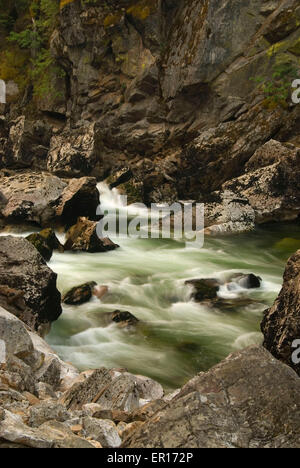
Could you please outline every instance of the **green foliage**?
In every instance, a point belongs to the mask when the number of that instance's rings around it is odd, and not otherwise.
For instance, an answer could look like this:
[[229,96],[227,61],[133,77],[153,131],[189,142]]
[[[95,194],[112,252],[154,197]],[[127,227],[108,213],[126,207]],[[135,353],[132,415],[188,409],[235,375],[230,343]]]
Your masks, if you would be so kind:
[[41,97],[50,94],[55,94],[55,90],[51,89],[51,78],[55,73],[62,75],[62,71],[55,63],[49,49],[49,40],[56,24],[59,11],[59,0],[15,0],[14,4],[17,9],[22,12],[21,20],[7,36],[7,40],[16,46],[30,56],[27,67],[25,81],[34,85],[34,94]]
[[267,79],[262,77],[252,77],[251,80],[257,83],[265,96],[265,103],[267,107],[272,108],[279,106],[283,107],[287,107],[288,103],[291,93],[291,85],[293,80],[298,77],[298,69],[294,63],[282,63],[274,65],[271,79]]

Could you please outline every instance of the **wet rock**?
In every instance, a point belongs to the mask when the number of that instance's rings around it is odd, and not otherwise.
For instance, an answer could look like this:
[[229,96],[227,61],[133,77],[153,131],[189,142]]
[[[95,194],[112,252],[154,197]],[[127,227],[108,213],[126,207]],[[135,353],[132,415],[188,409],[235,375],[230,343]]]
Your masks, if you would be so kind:
[[63,303],[70,305],[79,305],[88,302],[92,298],[93,294],[93,291],[94,287],[98,284],[95,282],[90,282],[73,288],[64,295],[62,299]]
[[220,286],[220,282],[215,279],[198,279],[200,280],[194,279],[196,280],[189,280],[184,283],[193,287],[195,291],[192,296],[195,301],[200,302],[205,300],[209,300],[216,299]]
[[[2,236],[0,246],[0,287],[4,286],[15,290],[14,296],[5,298],[5,296],[0,295],[4,307],[22,320],[29,326],[36,331],[50,325],[52,321],[57,320],[62,311],[61,306],[61,297],[56,287],[56,282],[57,276],[46,264],[33,245],[25,239],[9,236]],[[20,303],[17,298],[22,297],[22,303],[20,308]]]
[[111,320],[119,325],[119,326],[124,327],[129,327],[137,325],[139,321],[134,315],[127,311],[121,311],[117,310],[110,315]]
[[[247,289],[252,289],[259,288],[261,285],[262,279],[259,277],[253,274],[242,274],[239,273],[232,275],[230,279],[230,283],[226,286],[230,289],[234,288],[235,283],[236,284],[241,287]],[[231,288],[231,284],[232,282],[232,286]]]
[[84,417],[83,420],[83,428],[85,437],[91,437],[95,440],[101,443],[102,447],[107,448],[119,448],[122,442],[119,436],[118,431],[116,426],[113,421],[107,420],[102,420],[96,419],[89,417]]
[[109,238],[99,238],[97,232],[97,223],[89,220],[86,218],[81,217],[78,220],[77,224],[71,227],[66,234],[66,242],[64,246],[65,250],[82,251],[92,253],[101,252],[105,252],[113,250],[119,247],[118,245],[113,243]]
[[300,249],[295,254],[291,256],[287,264],[284,274],[283,286],[278,297],[273,306],[265,311],[263,320],[261,326],[264,337],[264,346],[278,359],[290,366],[300,375],[300,366],[298,359],[297,347],[293,347],[293,342],[300,339]]
[[299,443],[299,414],[298,410],[300,398],[300,380],[292,370],[272,357],[263,347],[250,347],[229,357],[206,373],[200,373],[184,386],[180,393],[131,434],[123,443],[122,447],[131,448],[157,447],[162,448],[236,448],[270,448],[297,447]]
[[96,286],[93,290],[93,295],[97,297],[100,301],[104,295],[105,296],[108,293],[109,289],[107,286]]

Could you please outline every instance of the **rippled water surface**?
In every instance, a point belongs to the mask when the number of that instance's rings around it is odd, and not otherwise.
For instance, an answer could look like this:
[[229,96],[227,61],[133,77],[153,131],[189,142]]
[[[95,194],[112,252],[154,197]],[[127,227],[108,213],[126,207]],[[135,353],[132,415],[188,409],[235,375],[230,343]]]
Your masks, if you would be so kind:
[[[295,225],[270,225],[250,234],[219,239],[206,238],[204,249],[186,248],[184,243],[170,240],[116,239],[121,248],[112,252],[96,254],[76,253],[55,253],[49,266],[58,273],[58,287],[65,293],[69,288],[91,280],[109,287],[109,293],[100,301],[95,297],[88,303],[77,307],[65,306],[62,316],[53,326],[48,341],[65,361],[71,362],[80,369],[96,368],[101,366],[114,367],[126,367],[132,372],[147,375],[158,380],[168,389],[177,388],[197,372],[206,370],[233,351],[261,341],[260,324],[263,310],[273,302],[281,287],[283,270],[287,257],[300,246],[300,227]],[[233,272],[249,272],[257,274],[263,278],[262,288],[250,291],[240,289],[230,292],[225,288],[221,288],[220,295],[233,300],[232,309],[222,310],[195,303],[191,299],[191,289],[184,284],[187,279],[211,277],[225,279]],[[104,314],[117,310],[131,311],[142,323],[134,330],[121,329],[115,324],[107,325]],[[111,192],[101,185],[103,206],[115,206],[119,204],[117,191]],[[247,305],[239,305],[238,300],[242,296],[256,300]]]

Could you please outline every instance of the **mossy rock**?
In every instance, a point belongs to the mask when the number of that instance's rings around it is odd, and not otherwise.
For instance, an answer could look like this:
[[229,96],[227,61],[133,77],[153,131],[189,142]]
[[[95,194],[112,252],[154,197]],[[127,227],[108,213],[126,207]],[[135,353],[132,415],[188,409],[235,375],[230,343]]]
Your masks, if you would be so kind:
[[49,246],[46,239],[38,233],[34,233],[26,237],[26,238],[38,251],[44,259],[48,262],[51,258],[53,253],[53,249]]
[[49,247],[55,250],[63,251],[64,250],[63,247],[56,236],[54,231],[50,228],[47,228],[43,230],[38,234],[41,236],[46,240]]
[[27,240],[32,243],[46,261],[48,261],[52,258],[53,250],[58,250],[63,253],[63,247],[60,243],[56,236],[52,228],[47,228],[38,233],[34,233],[26,237]]
[[130,181],[120,185],[119,186],[118,188],[122,194],[127,195],[127,201],[128,205],[130,205],[136,203],[141,203],[143,200],[143,185],[144,184],[136,182]]

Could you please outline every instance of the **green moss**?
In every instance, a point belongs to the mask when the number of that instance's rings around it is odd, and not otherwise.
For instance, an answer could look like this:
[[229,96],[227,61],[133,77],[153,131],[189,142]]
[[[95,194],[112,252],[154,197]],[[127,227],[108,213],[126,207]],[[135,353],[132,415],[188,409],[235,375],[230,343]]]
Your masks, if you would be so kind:
[[114,14],[112,14],[112,13],[106,16],[103,22],[104,27],[107,28],[113,26],[117,24],[121,21],[122,15],[123,17],[122,12],[118,12]]
[[141,184],[135,184],[134,182],[130,181],[119,186],[119,190],[127,195],[127,199],[128,205],[135,203],[142,202],[143,197],[142,196],[142,189]]
[[298,38],[290,47],[289,45],[288,51],[297,56],[300,56],[300,38]]
[[141,0],[141,1],[133,5],[126,10],[127,14],[128,14],[140,20],[146,20],[157,8],[157,0]]

